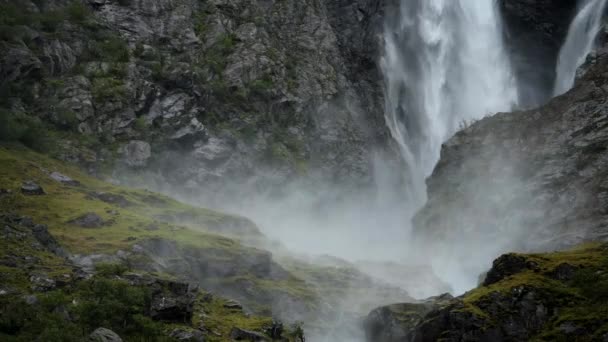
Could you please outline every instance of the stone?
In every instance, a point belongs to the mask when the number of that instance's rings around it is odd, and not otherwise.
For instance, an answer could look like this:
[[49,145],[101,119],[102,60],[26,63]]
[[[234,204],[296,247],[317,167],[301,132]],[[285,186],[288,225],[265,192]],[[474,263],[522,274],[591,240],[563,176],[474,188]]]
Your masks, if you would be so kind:
[[31,288],[35,291],[42,292],[49,291],[55,288],[56,286],[56,281],[46,275],[42,274],[36,274],[31,276],[30,277]]
[[231,330],[230,334],[230,338],[233,340],[240,341],[268,341],[267,337],[260,333],[235,327]]
[[188,124],[182,127],[176,132],[170,138],[179,142],[182,144],[192,144],[196,141],[206,138],[206,130],[203,124],[195,118],[192,118]]
[[180,322],[184,323],[190,321],[193,313],[193,307],[197,288],[193,287],[186,283],[181,283],[172,281],[156,280],[152,287],[153,291],[150,309],[150,317],[155,320],[170,322]]
[[133,203],[128,200],[123,196],[118,194],[103,192],[97,192],[92,194],[91,195],[91,196],[104,202],[117,205],[121,207],[127,207],[133,205]]
[[147,165],[148,160],[151,156],[151,149],[150,144],[144,141],[133,140],[128,143],[121,148],[122,153],[126,164],[131,167],[143,167]]
[[33,181],[24,181],[21,187],[21,191],[24,195],[33,196],[45,195],[46,194],[42,187]]
[[528,260],[524,257],[513,254],[505,254],[494,261],[492,267],[486,275],[483,285],[486,286],[493,284],[507,277],[521,272],[527,269],[538,271],[539,269],[537,264]]
[[79,186],[81,185],[79,181],[74,180],[71,178],[67,176],[55,171],[56,172],[53,172],[49,175],[51,179],[52,179],[63,184],[73,186]]
[[90,212],[82,215],[68,222],[70,223],[84,228],[98,228],[102,227],[105,223],[101,217],[95,213]]
[[196,342],[204,342],[205,340],[203,333],[201,331],[193,330],[192,331],[181,329],[174,329],[170,334],[169,336],[179,341]]
[[51,234],[50,234],[46,225],[38,224],[32,227],[32,231],[33,235],[38,242],[49,251],[55,254],[63,257],[67,257],[68,253],[63,249]]
[[101,328],[98,328],[90,334],[88,338],[88,342],[121,342],[123,341],[118,334],[109,329],[100,327]]
[[12,190],[8,189],[4,189],[0,188],[0,197],[7,195],[8,195],[12,194]]
[[234,300],[229,300],[223,305],[225,308],[237,310],[242,310],[243,308],[241,304]]

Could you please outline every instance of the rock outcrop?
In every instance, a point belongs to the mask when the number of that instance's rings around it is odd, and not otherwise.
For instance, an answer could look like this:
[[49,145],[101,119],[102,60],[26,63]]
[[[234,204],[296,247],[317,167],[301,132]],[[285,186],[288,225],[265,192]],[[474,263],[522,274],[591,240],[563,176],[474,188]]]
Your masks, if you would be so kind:
[[558,54],[567,34],[569,26],[576,9],[577,1],[573,0],[552,1],[548,0],[500,0],[499,2],[505,26],[505,38],[511,59],[518,81],[520,104],[525,107],[536,106],[545,102],[552,96]]
[[400,159],[384,122],[381,76],[375,63],[379,49],[384,0],[343,1],[245,0],[232,1],[164,0],[127,1],[23,2],[8,0],[2,3],[2,12],[19,14],[19,20],[2,23],[12,31],[1,40],[0,65],[6,110],[39,117],[61,131],[70,131],[86,137],[62,142],[61,158],[82,164],[95,173],[108,169],[107,165],[118,165],[116,178],[153,187],[159,183],[184,193],[202,188],[217,192],[243,191],[246,183],[281,185],[297,176],[308,175],[311,179],[349,184],[369,184],[373,173],[373,160],[378,150],[389,159]]
[[[441,160],[428,181],[429,202],[415,217],[416,233],[427,246],[437,246],[444,241],[451,245],[460,245],[462,250],[453,252],[462,258],[472,258],[488,246],[496,254],[512,250],[538,250],[569,247],[585,241],[600,241],[608,239],[608,187],[606,183],[608,166],[608,121],[606,102],[608,59],[602,55],[577,83],[574,89],[535,110],[504,113],[482,119],[457,134],[442,146]],[[472,247],[481,241],[492,242],[482,248]]]
[[[605,309],[608,302],[608,279],[606,273],[608,257],[608,245],[599,246],[549,254],[517,255],[506,255],[496,260],[484,285],[458,298],[446,298],[442,301],[433,300],[427,303],[413,304],[399,304],[379,308],[371,312],[366,321],[366,331],[369,342],[438,341],[501,341],[562,340],[603,341],[607,340]],[[564,274],[566,268],[568,276],[555,278],[555,274]],[[532,270],[524,265],[534,265]]]

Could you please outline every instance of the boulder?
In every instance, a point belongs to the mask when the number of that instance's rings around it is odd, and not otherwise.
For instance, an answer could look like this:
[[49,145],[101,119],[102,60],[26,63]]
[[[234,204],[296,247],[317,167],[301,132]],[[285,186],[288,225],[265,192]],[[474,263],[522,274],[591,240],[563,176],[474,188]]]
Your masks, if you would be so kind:
[[195,342],[204,342],[205,340],[203,333],[200,331],[194,330],[174,329],[170,334],[169,336],[176,340],[180,341]]
[[161,280],[156,280],[151,286],[152,290],[152,297],[150,309],[150,315],[152,319],[167,322],[179,322],[184,323],[190,321],[192,317],[194,304],[197,288],[186,283],[182,283],[178,282]]
[[530,261],[525,257],[514,254],[504,254],[493,262],[493,265],[486,275],[483,285],[486,286],[493,284],[507,277],[521,272],[527,269],[537,271],[539,270],[538,264],[532,261]]
[[151,156],[151,149],[150,144],[144,141],[134,140],[127,144],[122,147],[120,151],[123,155],[124,161],[128,166],[133,167],[143,167],[147,165],[148,160]]
[[46,194],[43,188],[39,185],[33,181],[27,181],[23,183],[21,187],[21,191],[24,195],[33,196],[44,195]]
[[268,341],[269,339],[264,335],[260,333],[235,327],[231,330],[230,337],[232,340],[241,341]]
[[84,228],[98,228],[102,227],[105,223],[101,217],[95,213],[89,212],[74,219],[68,222],[70,223]]
[[98,328],[90,334],[88,338],[88,342],[120,342],[124,341],[117,334],[111,330],[104,328]]
[[52,179],[63,184],[73,186],[79,186],[80,182],[73,179],[67,176],[55,171],[56,172],[53,172],[49,175],[51,179]]
[[44,274],[35,274],[31,276],[30,277],[30,281],[32,290],[42,292],[49,291],[55,288],[56,286],[56,281],[53,279]]

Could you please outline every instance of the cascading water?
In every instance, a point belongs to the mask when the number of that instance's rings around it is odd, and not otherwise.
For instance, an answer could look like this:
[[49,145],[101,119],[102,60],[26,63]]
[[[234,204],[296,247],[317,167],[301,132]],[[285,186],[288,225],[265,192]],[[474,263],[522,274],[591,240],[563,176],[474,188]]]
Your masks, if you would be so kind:
[[554,92],[555,96],[563,94],[573,86],[575,81],[577,69],[582,65],[593,48],[597,36],[601,28],[602,17],[608,0],[580,0],[577,13],[570,26],[566,40],[560,51],[557,65]]
[[[401,0],[399,11],[389,11],[385,29],[385,52],[381,65],[385,76],[386,104],[385,118],[391,133],[400,146],[409,168],[411,207],[420,207],[426,200],[425,178],[429,176],[439,159],[441,146],[461,125],[499,111],[508,111],[518,103],[516,83],[504,45],[501,18],[496,0]],[[454,266],[445,264],[433,267],[458,291],[469,285],[469,280],[453,279],[445,270],[454,270]]]
[[432,171],[439,158],[441,144],[463,124],[495,112],[509,110],[517,101],[517,89],[503,43],[502,26],[496,0],[401,0],[400,9],[387,18],[385,30],[385,53],[381,63],[385,77],[386,93],[386,109],[385,118],[393,136],[399,144],[410,169],[415,195],[421,205],[425,199],[424,180]]

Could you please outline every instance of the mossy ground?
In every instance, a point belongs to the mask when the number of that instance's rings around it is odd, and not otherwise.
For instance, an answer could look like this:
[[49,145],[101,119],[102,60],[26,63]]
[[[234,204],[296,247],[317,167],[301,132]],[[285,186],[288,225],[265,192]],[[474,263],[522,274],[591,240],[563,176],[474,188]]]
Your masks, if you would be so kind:
[[[561,328],[564,323],[580,328],[583,332],[575,336],[577,341],[589,341],[596,340],[608,332],[608,245],[597,243],[589,243],[570,250],[550,253],[534,254],[518,254],[537,265],[539,269],[533,270],[528,269],[507,277],[496,283],[486,286],[482,286],[466,294],[463,298],[466,310],[485,319],[491,324],[501,318],[483,310],[483,301],[496,292],[508,294],[523,286],[531,288],[542,297],[546,307],[550,307],[553,313],[550,319],[533,339],[540,341],[572,341],[573,335],[567,335],[566,330]],[[570,265],[576,270],[573,276],[566,279],[560,279],[553,276],[560,265]]]

